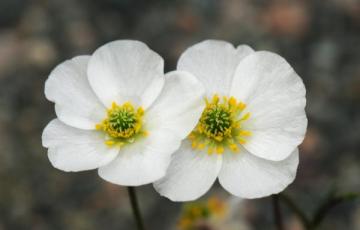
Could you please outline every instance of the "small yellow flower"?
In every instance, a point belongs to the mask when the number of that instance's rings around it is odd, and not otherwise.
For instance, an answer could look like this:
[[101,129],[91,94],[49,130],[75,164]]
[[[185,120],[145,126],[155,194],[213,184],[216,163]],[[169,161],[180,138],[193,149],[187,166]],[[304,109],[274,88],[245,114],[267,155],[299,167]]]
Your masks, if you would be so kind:
[[189,203],[184,205],[177,226],[179,230],[190,230],[197,229],[198,223],[206,223],[211,224],[212,221],[221,219],[225,217],[227,210],[227,206],[225,202],[217,197],[212,197],[207,200]]

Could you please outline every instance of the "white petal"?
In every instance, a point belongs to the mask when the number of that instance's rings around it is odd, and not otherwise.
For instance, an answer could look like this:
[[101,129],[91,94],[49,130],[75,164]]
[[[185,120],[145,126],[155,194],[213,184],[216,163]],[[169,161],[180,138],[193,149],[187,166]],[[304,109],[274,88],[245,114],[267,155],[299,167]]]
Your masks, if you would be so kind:
[[237,68],[230,94],[248,105],[247,109],[251,114],[251,119],[243,124],[254,133],[244,146],[250,152],[260,157],[271,160],[282,160],[288,157],[295,148],[302,142],[306,130],[307,122],[304,108],[306,103],[305,94],[305,88],[301,78],[297,75],[293,69],[283,58],[276,54],[264,51],[251,54],[241,62]]
[[238,63],[237,56],[237,52],[233,45],[224,41],[211,40],[207,40],[192,46],[183,52],[178,62],[177,69],[190,72],[200,80],[204,85],[208,95],[210,96],[215,93],[222,95],[228,95],[234,71]]
[[204,99],[204,88],[200,82],[195,77],[189,73],[180,71],[175,71],[167,74],[165,78],[165,84],[163,90],[160,95],[146,114],[147,125],[151,129],[158,127],[168,130],[183,139],[191,132],[198,122],[205,104]]
[[163,59],[156,53],[150,49],[142,42],[129,40],[120,40],[106,44],[95,51],[90,60],[88,68],[88,75],[90,84],[97,95],[106,107],[110,107],[112,101],[121,104],[129,101],[145,108],[149,107],[160,93],[164,83],[164,75],[163,71],[164,65]]
[[179,71],[174,71],[166,75],[164,88],[159,96],[150,108],[145,113],[144,129],[149,131],[149,136],[130,145],[123,148],[115,161],[108,165],[99,169],[99,175],[106,180],[121,185],[140,185],[150,183],[164,176],[171,159],[171,154],[180,146],[181,140],[187,136],[195,126],[199,119],[203,108],[203,96],[204,90],[201,84],[195,77],[188,73]]
[[43,132],[42,141],[44,147],[49,148],[48,155],[50,161],[54,167],[64,171],[81,171],[94,169],[107,164],[115,158],[119,151],[118,149],[107,147],[104,143],[104,137],[99,131],[83,130],[71,127],[63,123],[57,119],[53,119],[46,127]]
[[102,104],[92,90],[88,82],[86,72],[89,59],[89,56],[79,56],[66,61],[56,67],[51,73],[45,85],[45,95],[48,100],[55,102],[55,108],[58,118],[65,123],[76,128],[87,129],[94,129],[96,124],[100,122],[104,117],[106,113],[105,107]]
[[271,161],[260,158],[253,155],[242,148],[238,154],[227,152],[224,156],[222,168],[219,175],[219,181],[222,186],[233,195],[248,199],[264,197],[272,194],[276,194],[284,190],[295,178],[299,160],[297,148],[287,159],[280,161]]
[[255,52],[254,51],[250,46],[246,45],[239,45],[236,50],[237,52],[237,56],[236,58],[238,62],[237,64],[241,63],[239,62],[241,61],[246,57],[251,54]]
[[172,133],[162,130],[150,131],[148,136],[142,139],[137,140],[133,143],[125,146],[121,149],[119,155],[114,161],[98,170],[99,176],[112,183],[127,186],[136,186],[151,183],[159,179],[165,175],[166,170],[170,163],[171,155],[180,145],[180,139]]
[[189,141],[184,140],[179,150],[174,153],[165,177],[154,183],[154,187],[161,195],[166,197],[173,201],[186,201],[195,200],[207,192],[215,181],[221,168],[222,156],[217,154],[209,155],[203,151],[194,151],[191,147]]

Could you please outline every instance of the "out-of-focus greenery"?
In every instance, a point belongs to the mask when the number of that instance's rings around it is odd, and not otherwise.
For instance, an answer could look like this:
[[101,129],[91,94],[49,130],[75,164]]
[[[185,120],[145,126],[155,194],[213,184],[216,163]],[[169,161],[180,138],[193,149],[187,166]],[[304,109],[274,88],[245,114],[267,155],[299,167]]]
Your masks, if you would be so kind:
[[[102,181],[94,171],[78,173],[65,173],[53,168],[48,161],[45,150],[41,145],[41,133],[46,124],[55,117],[53,105],[45,99],[43,91],[44,83],[50,71],[59,63],[76,55],[90,54],[100,45],[116,39],[135,39],[143,41],[165,58],[167,71],[175,68],[177,58],[188,46],[205,39],[224,39],[236,45],[245,43],[257,50],[270,50],[278,53],[286,58],[303,79],[307,89],[307,111],[309,118],[309,126],[305,140],[300,149],[300,164],[297,179],[286,191],[302,209],[309,213],[314,213],[319,201],[324,199],[331,188],[335,187],[341,192],[360,192],[360,3],[356,0],[208,0],[186,0],[182,1],[148,0],[133,1],[129,0],[0,0],[0,230],[9,229],[125,229],[135,229],[125,189]],[[173,203],[159,196],[150,185],[138,188],[142,212],[148,229],[165,230],[175,228],[182,209],[180,203]],[[240,220],[245,223],[248,229],[272,229],[273,223],[269,198],[241,202],[242,212],[236,210],[228,214],[233,222]],[[358,201],[345,203],[332,208],[319,229],[360,229],[360,205]],[[287,229],[302,229],[297,217],[284,206],[283,211]],[[223,190],[215,186],[207,195],[226,194]]]

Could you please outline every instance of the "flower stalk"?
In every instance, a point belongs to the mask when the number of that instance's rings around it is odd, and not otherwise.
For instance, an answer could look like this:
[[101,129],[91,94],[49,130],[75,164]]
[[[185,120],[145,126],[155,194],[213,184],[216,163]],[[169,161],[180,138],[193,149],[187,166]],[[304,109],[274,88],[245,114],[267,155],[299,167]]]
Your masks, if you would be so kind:
[[282,217],[281,211],[280,209],[279,196],[278,194],[274,194],[273,196],[272,194],[272,199],[273,211],[274,217],[276,228],[278,230],[284,230],[283,222]]
[[142,219],[138,203],[135,188],[133,187],[126,187],[128,188],[128,192],[131,205],[133,213],[133,214],[137,227],[138,230],[145,230],[145,228]]

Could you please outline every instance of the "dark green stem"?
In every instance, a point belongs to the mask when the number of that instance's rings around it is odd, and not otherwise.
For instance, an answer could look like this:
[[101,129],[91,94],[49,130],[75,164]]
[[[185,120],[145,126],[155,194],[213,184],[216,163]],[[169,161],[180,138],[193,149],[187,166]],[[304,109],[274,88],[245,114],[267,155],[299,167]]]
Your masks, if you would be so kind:
[[274,216],[275,223],[276,227],[277,230],[284,230],[282,216],[280,208],[279,197],[279,195],[275,194],[276,195],[272,195],[273,212]]
[[138,230],[145,230],[143,222],[141,216],[137,199],[136,192],[134,187],[126,187],[128,188],[128,192],[132,209],[134,217],[137,227]]

